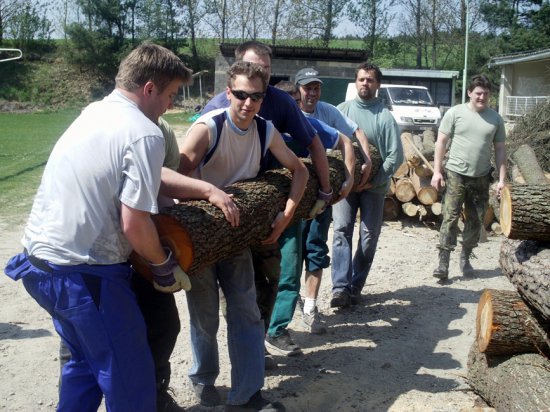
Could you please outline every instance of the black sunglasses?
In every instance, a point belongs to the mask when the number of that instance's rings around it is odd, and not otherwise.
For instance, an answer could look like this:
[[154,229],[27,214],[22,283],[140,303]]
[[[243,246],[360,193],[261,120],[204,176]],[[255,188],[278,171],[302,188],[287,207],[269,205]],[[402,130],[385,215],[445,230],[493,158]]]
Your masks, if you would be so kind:
[[248,93],[244,91],[240,90],[236,90],[230,89],[230,92],[238,99],[242,101],[246,100],[248,98],[255,102],[262,100],[265,96],[265,93],[263,92]]

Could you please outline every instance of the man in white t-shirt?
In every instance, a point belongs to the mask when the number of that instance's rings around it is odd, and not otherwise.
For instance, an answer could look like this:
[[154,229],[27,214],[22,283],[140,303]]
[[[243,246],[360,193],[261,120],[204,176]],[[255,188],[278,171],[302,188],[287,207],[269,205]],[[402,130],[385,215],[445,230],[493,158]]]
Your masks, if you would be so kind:
[[48,160],[22,240],[25,251],[11,258],[5,269],[6,274],[16,280],[21,278],[28,293],[51,315],[56,330],[71,353],[71,359],[63,365],[58,406],[59,410],[93,410],[98,408],[104,395],[108,410],[152,411],[156,409],[156,388],[153,362],[147,340],[145,324],[130,285],[132,270],[127,262],[130,251],[134,250],[149,262],[156,287],[164,291],[172,291],[182,288],[180,275],[184,276],[170,250],[163,248],[150,215],[158,212],[157,200],[165,151],[164,137],[157,124],[158,118],[171,106],[179,88],[191,79],[191,73],[174,53],[157,45],[146,43],[136,48],[120,63],[115,90],[103,100],[89,105],[58,140]]

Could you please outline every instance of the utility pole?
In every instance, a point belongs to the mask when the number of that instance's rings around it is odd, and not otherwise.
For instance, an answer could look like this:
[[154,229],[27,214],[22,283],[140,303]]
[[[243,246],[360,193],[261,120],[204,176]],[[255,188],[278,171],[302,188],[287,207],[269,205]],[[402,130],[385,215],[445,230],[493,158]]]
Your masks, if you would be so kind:
[[465,48],[463,76],[462,99],[462,103],[465,103],[467,83],[467,78],[468,56],[468,48],[469,26],[469,0],[465,0],[466,10],[465,36]]

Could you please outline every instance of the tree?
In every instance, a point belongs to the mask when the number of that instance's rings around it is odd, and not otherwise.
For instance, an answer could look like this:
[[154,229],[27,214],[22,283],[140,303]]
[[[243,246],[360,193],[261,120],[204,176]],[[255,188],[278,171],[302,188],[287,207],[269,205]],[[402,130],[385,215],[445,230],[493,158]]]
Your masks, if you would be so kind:
[[375,45],[378,39],[383,36],[387,36],[387,31],[392,19],[391,14],[391,8],[395,5],[395,0],[359,0],[349,3],[346,11],[349,19],[362,30],[368,56],[375,56]]

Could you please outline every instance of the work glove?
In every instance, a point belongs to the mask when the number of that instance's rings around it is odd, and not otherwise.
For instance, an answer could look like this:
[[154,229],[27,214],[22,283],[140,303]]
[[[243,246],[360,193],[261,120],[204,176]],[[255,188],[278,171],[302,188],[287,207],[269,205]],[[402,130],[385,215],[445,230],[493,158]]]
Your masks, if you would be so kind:
[[332,189],[328,194],[319,189],[317,195],[317,199],[309,213],[308,218],[311,219],[315,218],[316,216],[320,214],[325,210],[332,198],[332,193],[333,195]]
[[159,264],[149,263],[153,277],[153,284],[156,290],[166,293],[173,293],[182,289],[188,292],[191,288],[191,283],[187,274],[182,270],[171,249],[167,247],[163,247],[168,256],[166,260]]

